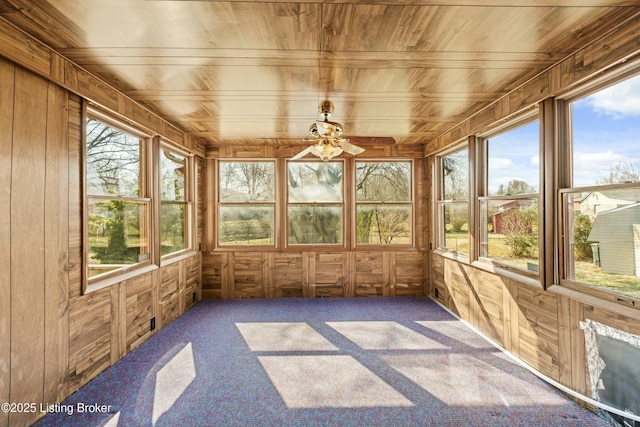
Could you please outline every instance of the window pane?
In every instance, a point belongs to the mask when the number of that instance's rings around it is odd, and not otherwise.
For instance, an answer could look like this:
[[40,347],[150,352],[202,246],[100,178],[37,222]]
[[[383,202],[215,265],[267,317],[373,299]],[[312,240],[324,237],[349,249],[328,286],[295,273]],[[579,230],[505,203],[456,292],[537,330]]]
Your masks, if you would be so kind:
[[565,196],[565,209],[569,213],[568,218],[570,230],[568,248],[573,255],[573,268],[569,268],[568,278],[592,286],[640,298],[640,202],[640,186],[636,188],[570,193]]
[[469,196],[469,167],[468,150],[466,149],[461,151],[442,157],[441,162],[442,169],[441,174],[443,181],[443,191],[442,200],[468,200]]
[[573,187],[630,182],[640,182],[640,145],[637,138],[640,133],[640,76],[635,76],[571,104],[573,157]]
[[219,241],[221,245],[245,244],[258,245],[272,245],[274,242],[274,232],[273,228],[274,220],[274,209],[272,205],[240,205],[228,206],[220,206],[219,235]]
[[185,249],[187,246],[185,228],[185,214],[186,204],[168,203],[162,203],[160,210],[161,242],[161,255],[165,255]]
[[509,265],[537,272],[538,266],[538,200],[530,197],[529,199],[497,200],[481,200],[481,213],[483,220],[486,225],[481,243],[481,256],[488,257]]
[[185,157],[179,154],[166,149],[162,149],[160,155],[160,182],[161,200],[172,201],[185,201],[185,183],[186,161]]
[[148,217],[148,204],[144,202],[134,202],[118,200],[105,201],[101,200],[89,200],[88,213],[88,253],[89,277],[115,270],[149,259],[149,241],[146,233]]
[[442,239],[441,246],[447,249],[468,254],[469,252],[469,204],[465,202],[463,203],[444,203],[441,205],[442,211],[441,210],[442,219],[440,222],[445,227],[442,231]]
[[219,180],[220,202],[273,202],[275,199],[274,193],[275,181],[275,166],[274,162],[230,162],[222,161],[218,163],[220,168],[219,175]]
[[411,244],[411,205],[368,205],[358,205],[357,210],[357,242],[360,244],[374,244],[378,245],[401,244]]
[[289,227],[289,244],[338,244],[342,243],[342,206],[293,205],[290,205],[288,209]]
[[87,194],[94,195],[126,196],[133,197],[141,197],[140,176],[140,162],[142,142],[138,137],[133,136],[92,119],[87,119],[87,141],[86,168]]
[[288,164],[288,198],[289,202],[342,202],[343,198],[343,188],[342,183],[343,175],[342,162],[292,162]]
[[539,148],[540,144],[539,137],[539,125],[537,120],[531,123],[489,138],[487,142],[488,158],[487,187],[487,195],[536,194],[539,190]]
[[356,201],[411,201],[411,179],[410,162],[356,162]]

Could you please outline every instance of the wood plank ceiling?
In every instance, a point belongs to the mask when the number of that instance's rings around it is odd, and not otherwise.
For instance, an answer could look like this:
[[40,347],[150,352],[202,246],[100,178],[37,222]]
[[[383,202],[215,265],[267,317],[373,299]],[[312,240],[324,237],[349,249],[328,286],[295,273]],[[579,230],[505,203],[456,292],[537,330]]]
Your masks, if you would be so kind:
[[330,100],[336,105],[332,120],[343,123],[346,136],[392,136],[401,144],[424,144],[577,49],[612,30],[618,24],[640,12],[637,0],[409,0],[398,1],[366,0],[325,1],[303,0],[242,1],[42,0],[3,0],[0,4],[0,16],[47,44],[52,48],[211,147],[230,144],[301,141],[308,136],[308,126],[316,120],[319,101]]

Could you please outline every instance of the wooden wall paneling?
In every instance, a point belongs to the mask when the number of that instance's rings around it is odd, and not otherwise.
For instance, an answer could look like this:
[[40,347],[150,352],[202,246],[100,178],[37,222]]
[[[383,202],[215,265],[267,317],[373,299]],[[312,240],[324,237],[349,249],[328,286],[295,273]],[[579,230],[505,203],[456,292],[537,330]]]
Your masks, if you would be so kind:
[[[430,288],[430,296],[446,306],[447,306],[447,284],[448,282],[445,277],[445,258],[435,254],[431,253]],[[471,324],[471,319],[464,319],[469,321]]]
[[[12,151],[13,143],[12,139],[13,131],[15,66],[0,58],[0,118],[0,141],[4,141],[0,146],[0,218],[4,218],[0,223],[0,337],[10,337],[11,331],[11,213],[11,197]],[[1,339],[0,344],[0,402],[10,402],[10,339]],[[0,426],[5,427],[9,426],[9,412],[0,412]]]
[[186,265],[186,261],[187,260],[183,259],[178,262],[179,268],[179,288],[178,292],[179,302],[178,301],[179,307],[179,315],[183,314],[186,310],[186,297],[185,293],[186,289],[186,280],[187,276]]
[[521,285],[518,288],[518,305],[520,310],[519,323],[519,356],[522,360],[542,373],[555,380],[559,380],[559,357],[557,300],[556,295],[531,286]]
[[200,157],[196,157],[194,163],[196,170],[195,196],[196,200],[196,233],[195,250],[199,252],[203,251],[205,232],[205,227],[206,195],[206,177],[205,160]]
[[263,259],[261,253],[257,252],[232,252],[233,262],[233,269],[229,268],[233,276],[234,291],[228,296],[231,298],[262,298],[266,297],[263,286],[262,271],[263,273],[262,263]]
[[355,296],[383,296],[383,289],[384,261],[382,252],[355,252],[355,265],[356,277]]
[[262,254],[263,258],[262,263],[262,268],[263,286],[265,294],[267,298],[273,298],[275,295],[275,253],[271,252],[266,252]]
[[563,295],[557,295],[558,315],[558,346],[559,374],[558,381],[562,384],[568,387],[572,388],[571,363],[572,345],[570,303],[570,299]]
[[588,370],[586,359],[586,350],[584,334],[580,327],[580,322],[585,320],[585,307],[581,302],[571,299],[569,305],[571,340],[571,385],[572,389],[587,396],[591,397]]
[[345,253],[344,279],[345,277],[344,294],[347,297],[352,297],[356,296],[357,273],[356,268],[356,252],[351,252]]
[[12,25],[1,19],[0,20],[0,46],[2,46],[2,56],[3,56],[40,74],[47,76],[50,71],[50,50],[41,43],[35,41],[31,38],[16,30]]
[[[21,196],[11,198],[11,244],[10,248],[11,270],[11,380],[10,399],[15,402],[43,402],[44,364],[44,332],[45,294],[44,211],[33,207],[45,205],[46,135],[47,99],[48,85],[46,81],[20,68],[15,69],[15,97],[11,175],[11,194]],[[33,415],[28,413],[10,413],[9,424],[24,424],[32,420]]]
[[476,320],[474,326],[479,330],[502,346],[503,344],[503,332],[504,328],[503,311],[503,303],[504,281],[508,280],[490,273],[478,270],[475,276],[477,278],[472,289],[472,301],[474,301],[472,315]]
[[[453,312],[465,321],[470,321],[470,300],[469,302],[470,289],[472,286],[474,270],[470,267],[458,262],[447,262],[447,278],[446,283],[438,285],[446,287],[446,292],[444,293],[447,297],[447,301],[446,306]],[[441,260],[443,258],[437,257]]]
[[201,281],[200,276],[200,254],[186,259],[185,266],[185,310],[187,310],[197,303],[201,298],[201,292],[200,285]]
[[202,298],[222,298],[222,253],[202,253]]
[[302,283],[303,297],[308,297],[315,298],[315,253],[309,252],[302,252],[303,264],[303,276]]
[[68,274],[67,270],[69,245],[68,210],[69,199],[68,194],[68,112],[67,91],[53,84],[49,84],[47,100],[47,125],[44,217],[50,219],[45,222],[45,271],[49,273],[45,275],[45,331],[44,402],[56,402],[62,400],[67,394],[65,380],[68,361]]
[[110,286],[111,310],[111,340],[110,363],[113,364],[115,363],[126,354],[126,350],[127,338],[126,334],[127,318],[127,301],[126,282],[121,282]]
[[153,287],[154,275],[152,271],[143,275],[127,280],[125,289],[125,319],[123,333],[125,340],[125,350],[128,352],[134,349],[149,338],[152,334],[150,327],[150,321],[154,314],[154,297]]
[[303,280],[303,260],[302,253],[294,253],[280,252],[275,254],[275,270],[274,291],[275,297],[303,297],[303,292],[302,286]]
[[215,220],[217,196],[215,190],[216,174],[215,159],[206,158],[206,164],[204,174],[205,176],[204,195],[206,203],[203,206],[203,215],[202,219],[203,223],[203,237],[202,252],[212,252],[216,243]]
[[69,134],[68,162],[69,166],[68,173],[68,194],[69,200],[68,223],[69,234],[68,263],[67,268],[69,281],[68,286],[70,298],[81,295],[82,289],[82,250],[82,207],[83,199],[82,195],[83,187],[82,183],[83,179],[82,140],[82,100],[78,97],[69,93],[69,126],[68,130]]
[[503,302],[504,324],[504,335],[503,346],[506,350],[519,357],[520,351],[519,344],[520,336],[519,332],[520,308],[518,304],[518,291],[519,287],[518,283],[512,280],[506,280],[505,284]]
[[313,284],[315,294],[312,296],[319,297],[341,297],[345,295],[345,252],[331,253],[319,253],[313,254],[313,262],[309,271],[311,280]]
[[227,299],[235,297],[235,260],[234,253],[230,252],[226,252],[222,254],[221,275],[221,297]]
[[382,255],[383,255],[383,278],[382,280],[383,296],[395,296],[396,290],[396,282],[395,278],[396,268],[396,258],[395,253],[384,251]]
[[62,56],[56,52],[52,51],[50,53],[50,71],[48,75],[51,80],[55,83],[61,88],[64,86],[66,59]]
[[180,279],[181,279],[179,263],[176,262],[161,268],[160,277],[161,278],[159,300],[160,298],[160,317],[156,319],[156,323],[160,329],[167,325],[177,318],[180,314],[179,299]]
[[422,251],[413,251],[409,252],[400,252],[392,253],[390,260],[391,264],[390,277],[395,290],[393,295],[404,296],[421,296],[425,295],[425,287],[423,273],[423,267],[424,257]]
[[[161,281],[162,273],[161,269],[156,269],[151,272],[151,288],[152,310],[151,317],[155,319],[155,324],[156,328],[149,332],[153,335],[162,328],[161,311],[162,313],[161,299],[160,297],[161,293],[162,279]],[[151,326],[149,324],[149,329]]]
[[111,362],[111,292],[109,288],[104,288],[86,295],[72,298],[69,307],[69,366],[68,379],[69,393],[73,393],[109,366]]

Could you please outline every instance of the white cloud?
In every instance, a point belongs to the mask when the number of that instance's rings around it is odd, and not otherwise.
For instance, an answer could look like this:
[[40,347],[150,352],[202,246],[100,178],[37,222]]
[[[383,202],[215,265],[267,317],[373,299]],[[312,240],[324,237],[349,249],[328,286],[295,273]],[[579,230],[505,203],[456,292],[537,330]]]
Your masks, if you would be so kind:
[[586,98],[584,102],[592,107],[596,112],[617,117],[625,115],[640,115],[640,75],[624,81],[615,85],[602,90]]
[[539,156],[538,155],[531,157],[531,161],[530,164],[534,166],[539,166],[540,162]]
[[513,164],[512,160],[505,158],[494,157],[490,157],[489,160],[489,166],[488,164],[489,169],[493,171],[498,170],[504,170],[509,169],[513,167]]
[[574,174],[575,185],[582,186],[591,185],[595,184],[596,180],[609,176],[612,167],[616,164],[627,160],[624,155],[615,153],[609,150],[602,152],[588,152],[590,153],[578,152],[574,153]]

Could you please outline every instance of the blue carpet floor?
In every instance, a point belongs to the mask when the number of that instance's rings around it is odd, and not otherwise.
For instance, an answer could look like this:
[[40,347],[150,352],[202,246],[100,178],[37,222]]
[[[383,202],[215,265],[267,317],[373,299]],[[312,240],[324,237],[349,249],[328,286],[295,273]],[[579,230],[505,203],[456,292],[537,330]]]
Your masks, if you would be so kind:
[[348,298],[344,299],[295,299],[209,300],[201,302],[67,399],[34,425],[43,426],[432,426],[609,426],[607,422],[580,406],[509,359],[428,298]]

